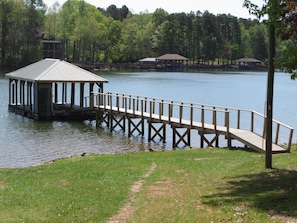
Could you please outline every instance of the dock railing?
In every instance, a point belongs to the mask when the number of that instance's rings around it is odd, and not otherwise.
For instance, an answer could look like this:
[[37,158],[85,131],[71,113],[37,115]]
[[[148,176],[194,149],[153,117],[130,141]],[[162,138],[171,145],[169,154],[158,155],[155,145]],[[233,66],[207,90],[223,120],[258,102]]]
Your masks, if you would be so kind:
[[[89,100],[94,100],[92,104],[96,107],[107,110],[113,109],[114,110],[131,115],[137,115],[141,117],[149,114],[150,119],[158,119],[167,122],[169,125],[173,120],[181,125],[185,124],[193,126],[196,123],[201,123],[203,130],[207,124],[208,129],[211,128],[217,131],[222,130],[229,134],[230,128],[250,131],[264,138],[266,134],[265,119],[265,115],[255,111],[251,110],[227,107],[208,105],[188,102],[184,102],[150,97],[127,94],[109,92],[107,93],[101,93],[93,92],[94,97]],[[278,145],[284,146],[285,145],[290,152],[294,129],[291,127],[276,120],[273,120],[273,142]]]

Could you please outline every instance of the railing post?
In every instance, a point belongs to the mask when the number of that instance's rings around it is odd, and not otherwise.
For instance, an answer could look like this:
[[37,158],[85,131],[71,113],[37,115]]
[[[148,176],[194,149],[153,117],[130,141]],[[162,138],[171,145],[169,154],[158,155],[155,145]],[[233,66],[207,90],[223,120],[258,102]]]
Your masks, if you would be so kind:
[[137,96],[136,99],[136,110],[139,111],[139,96]]
[[217,116],[216,107],[213,107],[213,124],[215,128],[216,131],[217,128]]
[[265,138],[266,132],[266,121],[267,117],[265,115],[264,119],[263,128],[262,138]]
[[193,126],[193,104],[190,104],[191,108],[190,106],[190,125]]
[[101,94],[99,92],[97,95],[97,106],[100,107],[100,100]]
[[[252,110],[251,115],[251,130],[250,128],[251,132],[254,132],[254,113]],[[264,121],[264,123],[265,123],[265,122]],[[263,134],[264,136],[264,133]]]
[[88,98],[90,101],[90,97],[84,97],[85,101],[84,99],[85,105],[85,107],[88,107]]
[[136,110],[135,102],[135,98],[132,99],[133,115],[135,115],[135,108]]
[[288,150],[290,153],[291,148],[293,135],[294,129],[291,129],[289,139],[288,146]]
[[117,110],[119,113],[119,96],[120,95],[116,94],[116,104]]
[[182,124],[183,112],[183,102],[181,102],[180,106],[179,119],[180,124]]
[[240,129],[240,124],[241,120],[240,115],[241,117],[241,111],[239,110],[236,112],[238,113],[237,116],[237,129]]
[[129,109],[131,109],[131,95],[129,95]]
[[147,97],[145,97],[144,110],[144,112],[147,112]]
[[204,128],[205,116],[205,112],[204,105],[202,105],[201,108],[201,119],[202,129],[204,132]]
[[152,115],[153,111],[151,110],[153,110],[152,106],[153,108],[153,103],[154,102],[150,101],[150,112],[149,110],[150,114],[150,119],[152,119]]
[[173,101],[170,101],[172,102],[168,104],[168,120],[170,123],[172,115],[173,111]]
[[125,107],[124,105],[125,109],[125,114],[127,114],[128,104],[127,99],[128,101],[127,97],[124,97],[124,103]]
[[124,94],[122,94],[122,108],[126,109],[126,105],[125,102],[126,104],[126,99],[124,98],[126,98]]
[[112,109],[112,96],[113,95],[109,94],[108,101],[108,106],[109,104],[111,111]]
[[226,107],[225,110],[225,125],[227,133],[227,145],[229,149],[230,149],[232,145],[231,145],[230,130],[230,113]]
[[104,97],[103,100],[104,110],[106,110],[106,102],[107,104],[106,100],[107,101],[106,97],[107,97],[106,93],[103,97]]
[[144,100],[142,98],[141,103],[141,116],[143,119],[144,111]]
[[[163,106],[162,102],[159,102],[159,120],[161,120],[162,114],[162,106]],[[163,101],[163,100],[162,99],[162,101]]]
[[275,143],[277,146],[278,142],[279,136],[280,125],[281,124],[277,123],[276,133],[275,138]]

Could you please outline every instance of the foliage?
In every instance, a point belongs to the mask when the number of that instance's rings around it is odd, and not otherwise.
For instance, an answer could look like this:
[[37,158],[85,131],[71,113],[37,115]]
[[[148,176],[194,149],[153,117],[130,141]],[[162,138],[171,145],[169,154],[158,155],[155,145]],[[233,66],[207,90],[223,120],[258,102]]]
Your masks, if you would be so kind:
[[[82,40],[79,33],[80,27],[76,29],[72,26],[84,16],[88,15],[88,20],[97,15],[90,12],[96,8],[80,0],[73,0],[65,2],[58,14],[59,19],[58,32],[58,36],[66,42],[66,56],[68,60],[78,62],[133,62],[145,57],[156,57],[166,53],[177,53],[188,57],[192,63],[207,63],[216,61],[229,64],[234,60],[247,55],[252,52],[254,56],[260,56],[260,59],[266,59],[262,48],[255,48],[262,53],[254,53],[250,46],[259,46],[255,41],[267,42],[267,39],[263,40],[263,32],[249,35],[255,37],[245,41],[246,45],[243,47],[242,36],[242,30],[248,32],[252,32],[251,28],[260,25],[252,20],[239,19],[230,15],[214,15],[208,12],[186,13],[176,13],[170,14],[162,9],[158,9],[152,14],[144,13],[133,15],[129,12],[127,7],[118,8],[114,5],[109,6],[106,10],[98,7],[97,14],[103,17],[100,21],[96,20],[99,25],[99,35],[94,36],[92,47],[82,48]],[[81,27],[85,36],[91,36],[90,34],[94,32],[95,26]],[[79,8],[84,5],[84,15],[78,14]],[[94,24],[90,21],[84,20],[81,24]],[[260,35],[258,40],[255,35]],[[96,55],[91,57],[86,55]]]
[[39,59],[41,55],[40,36],[40,28],[44,25],[45,6],[41,0],[0,0],[0,27],[1,33],[0,37],[1,49],[1,67],[16,67],[23,66]]
[[[141,180],[142,187],[133,195],[132,210],[135,206],[135,212],[129,222],[296,222],[297,218],[296,208],[297,202],[295,198],[297,173],[296,164],[296,149],[290,154],[275,155],[275,170],[263,170],[263,154],[246,150],[212,149],[193,149],[162,152],[162,151],[108,155],[89,155],[59,160],[55,162],[38,166],[26,168],[0,169],[0,214],[1,222],[105,222],[130,200],[132,185]],[[143,178],[153,163],[157,164],[154,170],[148,177]]]
[[276,32],[281,41],[280,40],[280,45],[277,49],[277,52],[275,60],[275,65],[284,71],[290,74],[292,79],[297,79],[297,70],[296,72],[297,65],[297,59],[296,55],[297,51],[296,44],[297,32],[296,34],[297,26],[297,15],[296,11],[297,5],[297,0],[264,0],[265,4],[261,7],[254,4],[249,0],[245,0],[245,6],[248,7],[251,13],[256,15],[260,18],[266,15],[269,16],[267,24],[272,24],[276,27]]
[[[0,0],[0,28],[1,32],[0,41],[2,67],[9,65],[14,67],[40,59],[42,51],[40,41],[42,37],[49,40],[59,39],[63,41],[65,60],[81,63],[120,62],[134,62],[145,57],[156,57],[166,53],[177,53],[189,58],[192,64],[207,64],[212,63],[231,64],[233,60],[243,57],[253,57],[265,61],[267,60],[267,31],[263,23],[258,20],[244,19],[224,14],[215,15],[208,12],[173,13],[171,14],[160,8],[153,13],[132,14],[125,5],[120,8],[112,5],[105,9],[95,7],[82,0],[67,0],[62,6],[56,3],[48,9],[40,0]],[[38,31],[45,30],[43,35]],[[284,49],[284,44],[280,47]]]

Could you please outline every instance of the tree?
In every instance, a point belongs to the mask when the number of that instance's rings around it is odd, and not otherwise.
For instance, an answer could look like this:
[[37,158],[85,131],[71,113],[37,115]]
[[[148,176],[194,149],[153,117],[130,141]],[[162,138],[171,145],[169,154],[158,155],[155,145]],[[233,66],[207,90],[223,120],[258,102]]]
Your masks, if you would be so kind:
[[[250,12],[260,18],[264,16],[264,15],[268,15],[268,19],[267,23],[269,28],[269,41],[268,70],[267,87],[266,118],[266,151],[265,168],[272,168],[272,132],[273,124],[272,126],[273,112],[273,97],[274,77],[275,59],[275,55],[276,33],[284,33],[284,31],[288,31],[289,36],[296,36],[290,30],[296,30],[296,25],[289,20],[295,17],[296,7],[296,2],[291,0],[265,0],[266,5],[261,8],[254,4],[249,0],[245,0],[244,5],[249,8]],[[283,62],[279,65],[288,72],[292,71],[292,63]],[[287,55],[290,62],[292,57],[295,57],[295,52],[291,53],[293,54],[288,53]],[[297,62],[293,63],[296,68]],[[294,72],[290,73],[294,75]]]
[[0,5],[1,3],[1,9],[0,7],[1,13],[0,11],[1,19],[1,50],[1,66],[3,67],[5,63],[7,53],[7,49],[6,48],[8,44],[8,39],[7,39],[9,31],[9,17],[11,16],[12,6],[11,2],[6,0],[1,0]]
[[58,25],[59,15],[60,6],[58,2],[55,2],[53,6],[48,9],[47,15],[45,19],[45,38],[48,39],[55,39],[57,36]]
[[[106,14],[107,17],[111,17],[115,20],[123,21],[126,17],[127,19],[128,14],[130,13],[128,8],[126,7],[128,6],[123,5],[122,8],[118,8],[114,5],[110,5],[106,10],[105,14]],[[104,13],[104,10],[103,11]]]
[[0,0],[0,23],[1,37],[1,65],[8,67],[17,67],[26,65],[39,59],[41,55],[40,34],[39,32],[40,28],[44,23],[45,6],[41,0]]
[[277,30],[277,34],[281,37],[282,42],[281,45],[281,49],[279,50],[279,54],[277,54],[277,65],[284,71],[290,74],[292,79],[297,79],[297,49],[296,45],[297,41],[297,14],[296,10],[297,6],[297,0],[285,0],[281,2],[282,13],[280,18],[281,22],[281,27]]

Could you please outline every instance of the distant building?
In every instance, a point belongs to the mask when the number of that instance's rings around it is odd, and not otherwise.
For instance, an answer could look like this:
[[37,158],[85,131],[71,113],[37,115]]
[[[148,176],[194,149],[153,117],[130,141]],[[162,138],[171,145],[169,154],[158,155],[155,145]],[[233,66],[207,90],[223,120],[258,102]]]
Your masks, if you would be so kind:
[[252,58],[241,58],[234,61],[235,65],[235,68],[244,69],[254,69],[262,67],[264,67],[263,62],[259,60]]
[[158,65],[161,65],[164,70],[183,70],[185,63],[184,65],[185,60],[187,62],[188,60],[189,59],[178,54],[165,54],[161,56],[156,58]]

